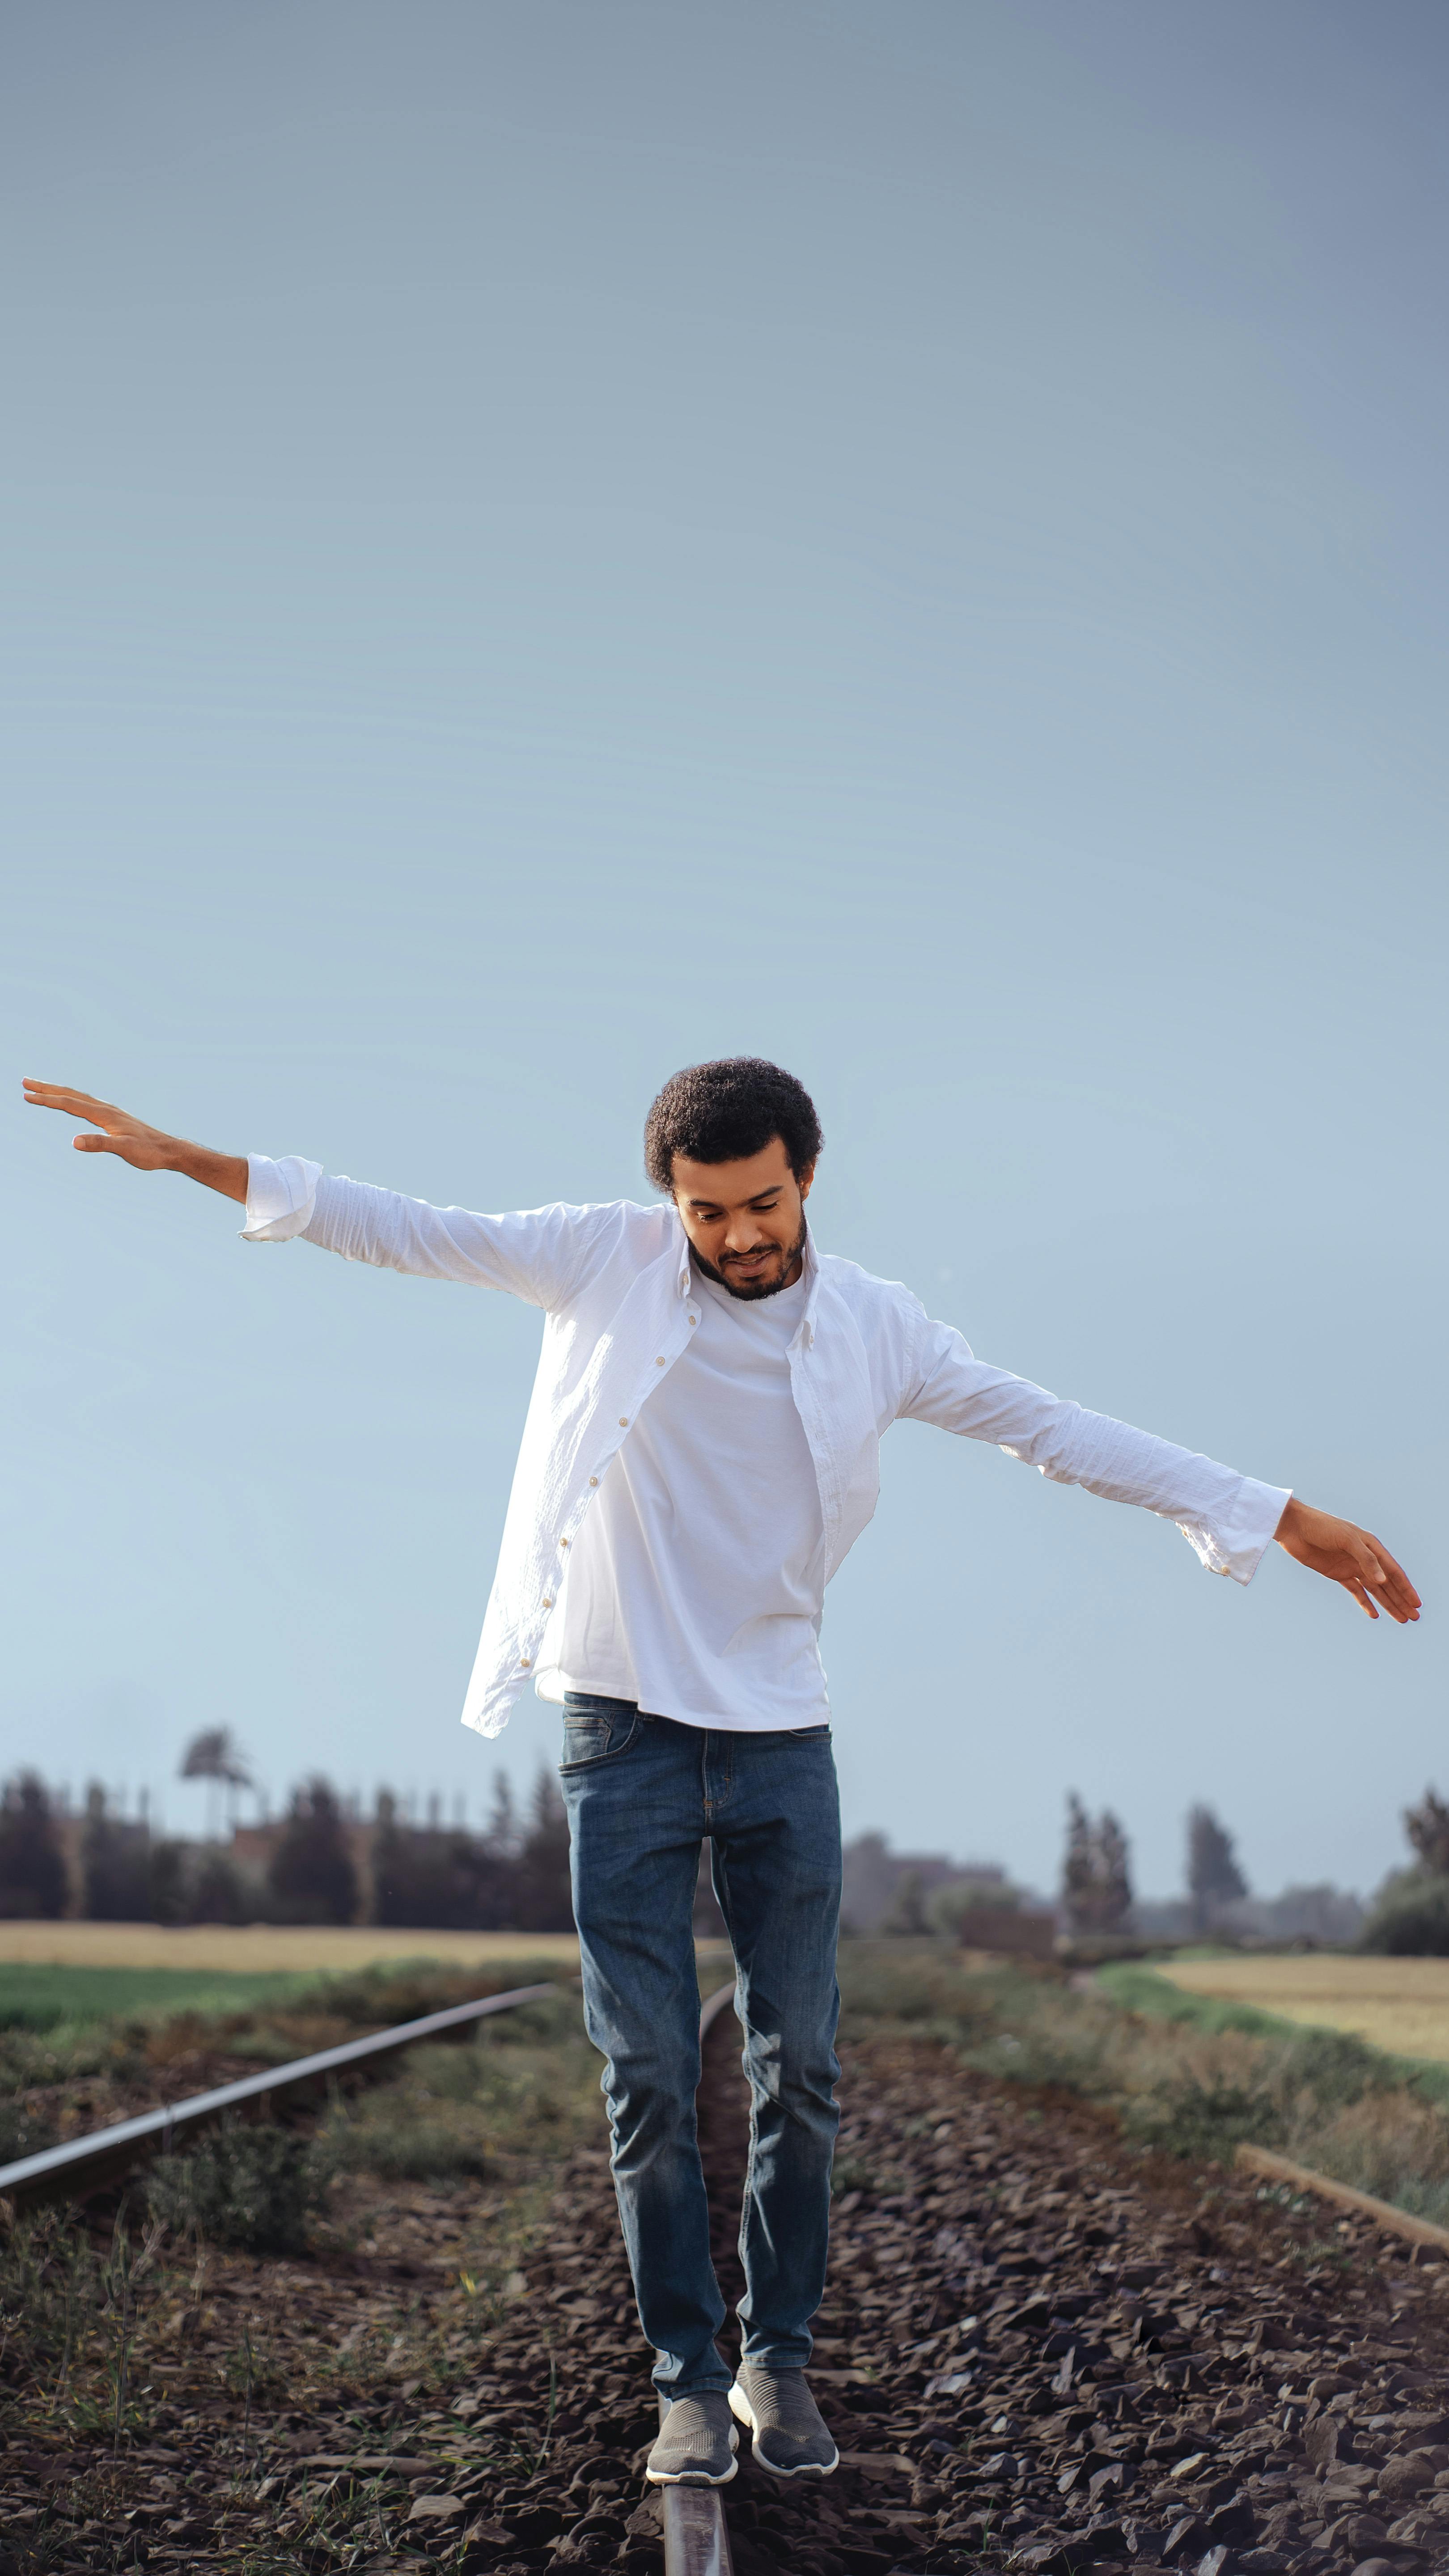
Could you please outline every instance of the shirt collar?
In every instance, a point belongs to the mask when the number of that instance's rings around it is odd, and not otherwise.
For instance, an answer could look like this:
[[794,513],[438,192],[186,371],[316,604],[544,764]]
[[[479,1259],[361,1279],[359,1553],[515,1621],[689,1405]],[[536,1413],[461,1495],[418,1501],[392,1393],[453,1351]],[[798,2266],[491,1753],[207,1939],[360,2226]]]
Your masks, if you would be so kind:
[[801,1326],[801,1335],[807,1347],[813,1345],[817,1327],[816,1321],[821,1280],[820,1266],[813,1235],[807,1222],[802,1268],[806,1289],[805,1310]]

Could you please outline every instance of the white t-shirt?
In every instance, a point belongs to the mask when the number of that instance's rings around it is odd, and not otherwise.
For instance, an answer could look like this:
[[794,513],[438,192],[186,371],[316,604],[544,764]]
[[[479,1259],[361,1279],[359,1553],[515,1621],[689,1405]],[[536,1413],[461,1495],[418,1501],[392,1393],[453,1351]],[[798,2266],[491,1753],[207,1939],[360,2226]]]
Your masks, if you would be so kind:
[[792,1391],[788,1352],[805,1312],[806,1281],[759,1301],[737,1299],[694,1271],[697,1322],[687,1347],[643,1407],[610,1465],[576,1539],[561,1593],[540,1650],[536,1680],[540,1697],[557,1701],[570,1689],[637,1702],[643,1712],[705,1727],[756,1732],[826,1723],[830,1714],[818,1643],[826,1573],[823,1519],[814,1465]]

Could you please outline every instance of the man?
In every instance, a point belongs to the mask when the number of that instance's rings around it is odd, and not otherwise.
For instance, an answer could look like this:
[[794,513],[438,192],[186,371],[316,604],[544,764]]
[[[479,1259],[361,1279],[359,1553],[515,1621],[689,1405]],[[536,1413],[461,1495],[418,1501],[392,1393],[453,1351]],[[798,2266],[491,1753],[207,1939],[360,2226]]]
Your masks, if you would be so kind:
[[[1271,1540],[1348,1591],[1370,1617],[1417,1618],[1419,1597],[1380,1542],[1348,1522],[981,1363],[905,1289],[817,1251],[804,1214],[822,1138],[813,1103],[796,1079],[747,1057],[688,1068],[664,1086],[646,1122],[645,1161],[662,1203],[547,1208],[497,1218],[438,1208],[323,1173],[315,1163],[223,1155],[164,1134],[85,1094],[27,1083],[29,1100],[91,1121],[77,1147],[188,1175],[247,1206],[246,1240],[305,1238],[349,1258],[509,1291],[544,1309],[543,1347],[464,1722],[495,1735],[527,1682],[564,1706],[562,1763],[589,2034],[605,2056],[615,2184],[640,2312],[667,2408],[647,2472],[654,2482],[722,2483],[735,2474],[736,2418],[752,2430],[755,2457],[778,2475],[825,2475],[838,2456],[803,2376],[825,2275],[834,2107],[839,1828],[826,1687],[817,1646],[825,1585],[876,1507],[879,1435],[902,1415],[996,1444],[1050,1476],[1175,1519],[1205,1566],[1247,1583]],[[752,2104],[752,2148],[742,2228],[742,2362],[732,2383],[714,2340],[723,2323],[694,2128],[698,2002],[690,1916],[703,1837],[734,1950]]]

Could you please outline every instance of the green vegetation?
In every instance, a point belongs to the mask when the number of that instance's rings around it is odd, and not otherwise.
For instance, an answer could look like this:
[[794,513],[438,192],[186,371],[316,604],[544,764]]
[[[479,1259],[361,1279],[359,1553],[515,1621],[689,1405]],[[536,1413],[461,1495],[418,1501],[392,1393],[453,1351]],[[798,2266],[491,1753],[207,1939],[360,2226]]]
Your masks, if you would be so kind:
[[[136,2176],[127,2205],[148,2210],[170,2241],[272,2254],[301,2252],[316,2224],[335,2228],[346,2205],[342,2175],[426,2182],[445,2189],[469,2177],[512,2191],[526,2167],[542,2175],[596,2109],[597,2059],[583,2038],[576,1993],[565,1983],[555,1996],[461,2030],[456,2039],[409,2051],[346,2088],[334,2080],[325,2113],[310,2137],[294,2127],[246,2118],[198,2137]],[[486,1992],[548,1981],[550,1963],[523,1961],[471,1972],[412,1960],[343,1976],[222,1976],[187,1971],[9,1970],[41,1982],[0,2035],[0,2165],[40,2151],[62,2136],[105,2126],[135,2107],[134,2087],[156,2074],[170,2097],[212,2083],[236,2057],[279,2064],[371,2029],[393,2026]],[[108,1995],[119,2009],[107,2020],[95,2008]]]
[[1449,1957],[1449,1873],[1418,1867],[1393,1875],[1380,1891],[1375,1907],[1360,1937],[1359,1947],[1366,1951],[1397,1956]]
[[1055,1970],[1006,1966],[973,1973],[932,1944],[893,1942],[843,1944],[841,1964],[845,2035],[899,2027],[941,2039],[984,2073],[1019,2084],[1070,2091],[1111,2111],[1124,2137],[1142,2147],[1194,2160],[1228,2160],[1243,2141],[1270,2148],[1418,2215],[1449,2223],[1449,2068],[1390,2057],[1348,2034],[1290,2023],[1254,2009],[1187,1994],[1140,1966],[1117,1965],[1100,1972],[1088,1989],[1072,1988]]
[[1389,1878],[1379,1892],[1373,1912],[1360,1938],[1361,1949],[1396,1956],[1449,1956],[1449,1806],[1430,1785],[1419,1803],[1404,1812],[1405,1833],[1416,1859],[1409,1868]]
[[[1329,2026],[1307,2025],[1256,2006],[1184,1990],[1143,1964],[1111,1963],[1098,1971],[1097,1983],[1118,2006],[1150,2019],[1167,2019],[1207,2032],[1236,2031],[1277,2042],[1294,2043],[1300,2062],[1335,2068],[1341,2085],[1363,2080],[1365,2090],[1384,2081],[1411,2086],[1425,2099],[1449,2106],[1449,2063],[1394,2054],[1355,2035]],[[1211,1954],[1192,1950],[1176,1954],[1187,1959]]]
[[88,1967],[0,1962],[0,2030],[52,2031],[84,2028],[103,2021],[151,2020],[185,2010],[207,2015],[236,2014],[262,2003],[310,1992],[319,1984],[315,1974],[278,1972],[245,1974],[178,1968]]
[[55,2127],[42,2108],[32,2103],[23,2094],[15,2093],[8,2096],[0,2095],[0,2166],[44,2151],[56,2141]]
[[[225,2126],[132,2177],[118,2208],[22,2207],[0,2231],[0,2436],[88,2453],[90,2463],[64,2485],[66,2515],[115,2522],[137,2491],[136,2444],[182,2445],[192,2503],[250,2527],[234,2549],[208,2536],[202,2555],[243,2575],[373,2561],[386,2518],[389,2549],[400,2543],[411,2500],[401,2481],[258,2482],[247,2447],[324,2419],[344,2449],[374,2425],[378,2448],[435,2446],[476,2379],[480,2345],[524,2291],[519,2266],[546,2221],[560,2168],[578,2147],[601,2165],[605,2146],[597,2056],[584,2037],[577,1990],[565,1981],[556,1994],[390,2060],[370,2079],[319,2104],[278,2103],[278,2119]],[[87,2125],[121,2106],[106,2090],[118,2067],[133,2097],[151,2062],[171,2076],[193,2046],[291,2056],[355,2029],[422,2014],[480,1990],[542,1981],[545,1964],[508,1960],[490,1977],[409,1964],[390,1973],[306,1981],[303,1994],[261,1998],[248,2013],[98,2025],[70,2048],[64,2072],[45,2035],[13,2029],[5,2043],[13,2086],[18,2054],[47,2080],[0,2103],[30,2123],[84,2103]],[[280,2296],[268,2256],[318,2257],[307,2296]],[[53,2536],[28,2529],[19,2563],[41,2575]],[[496,2448],[523,2477],[538,2464],[501,2430]],[[215,2455],[217,2400],[231,2396],[235,2416]],[[349,2289],[355,2263],[367,2268],[367,2286]]]
[[479,1996],[559,1978],[557,1961],[520,1959],[463,1969],[424,1958],[408,1958],[343,1973],[281,1972],[228,1973],[201,1969],[76,1967],[0,1963],[0,2096],[25,2088],[140,2063],[165,2064],[182,2054],[212,2052],[276,2063]]
[[161,2157],[145,2175],[145,2197],[152,2212],[174,2235],[262,2254],[297,2254],[305,2250],[311,2221],[324,2201],[328,2177],[325,2166],[303,2138],[270,2122],[228,2125],[187,2152]]
[[[136,2188],[171,2236],[266,2253],[298,2252],[342,2173],[441,2183],[508,2176],[512,2141],[524,2132],[543,2153],[575,2125],[581,2088],[596,2088],[598,2060],[582,2036],[577,1996],[566,1983],[555,1994],[407,2052],[355,2085],[333,2082],[326,2111],[309,2141],[294,2128],[243,2119],[196,2139],[152,2166]],[[111,2088],[195,2062],[198,2085],[214,2079],[209,2053],[280,2063],[379,2027],[395,2026],[483,1993],[549,1981],[549,1963],[524,1961],[473,1972],[411,1960],[342,1976],[211,1976],[183,1971],[37,1970],[54,1983],[0,2038],[0,2162],[38,2151],[58,2134],[67,2097],[85,2087],[85,2127],[102,2127],[123,2108]],[[107,1982],[120,2010],[107,2022],[93,2009]]]
[[344,2101],[338,2097],[318,2137],[318,2151],[332,2171],[362,2171],[387,2179],[407,2178],[444,2185],[471,2177],[492,2179],[506,2169],[511,2142],[525,2133],[544,2151],[571,2135],[584,2107],[594,2111],[600,2061],[583,2036],[578,1998],[566,1989],[556,1996],[488,2020],[468,2045],[425,2045],[409,2050],[391,2081]]

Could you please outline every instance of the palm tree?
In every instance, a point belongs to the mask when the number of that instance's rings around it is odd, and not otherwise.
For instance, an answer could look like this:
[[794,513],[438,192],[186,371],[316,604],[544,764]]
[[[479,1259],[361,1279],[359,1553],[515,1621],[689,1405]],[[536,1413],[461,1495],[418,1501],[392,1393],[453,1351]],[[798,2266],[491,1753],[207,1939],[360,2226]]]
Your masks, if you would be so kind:
[[202,1731],[192,1739],[183,1757],[178,1776],[184,1779],[204,1779],[207,1783],[207,1838],[214,1837],[215,1791],[217,1783],[225,1786],[228,1825],[234,1828],[237,1792],[254,1785],[249,1768],[228,1727],[220,1727]]

